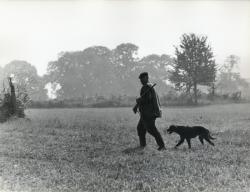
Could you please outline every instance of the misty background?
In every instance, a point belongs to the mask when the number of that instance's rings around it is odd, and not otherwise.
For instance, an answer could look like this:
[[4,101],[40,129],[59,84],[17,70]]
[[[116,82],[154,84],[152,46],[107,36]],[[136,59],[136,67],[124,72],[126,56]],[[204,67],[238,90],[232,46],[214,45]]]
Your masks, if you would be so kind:
[[212,91],[217,96],[217,100],[239,100],[238,95],[235,99],[235,93],[240,93],[240,99],[249,99],[250,59],[249,53],[250,29],[250,3],[246,1],[138,1],[131,2],[123,1],[34,1],[0,1],[0,21],[1,25],[0,36],[0,88],[3,89],[6,85],[6,76],[13,76],[15,82],[20,89],[25,89],[29,94],[32,101],[47,101],[51,98],[61,102],[57,106],[68,104],[68,105],[79,106],[90,104],[110,105],[115,106],[131,105],[134,101],[135,96],[139,95],[139,87],[138,74],[143,71],[149,72],[150,80],[157,83],[157,90],[164,104],[183,104],[189,101],[189,96],[184,90],[177,90],[175,84],[171,79],[174,69],[176,54],[174,49],[180,45],[183,34],[194,34],[207,37],[207,42],[211,47],[216,65],[216,77],[213,84],[199,85],[199,99],[203,102],[208,103]]

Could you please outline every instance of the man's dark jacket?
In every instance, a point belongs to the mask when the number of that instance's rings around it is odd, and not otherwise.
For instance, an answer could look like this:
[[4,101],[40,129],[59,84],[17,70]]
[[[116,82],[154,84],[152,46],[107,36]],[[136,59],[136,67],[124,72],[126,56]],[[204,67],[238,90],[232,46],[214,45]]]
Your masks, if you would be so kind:
[[[157,94],[154,89],[155,88],[151,88],[152,86],[153,85],[149,83],[147,84],[142,86],[140,93],[141,97],[145,92],[147,92],[145,96],[144,94],[143,98],[142,96],[139,102],[139,110],[141,114],[141,116],[144,120],[144,118],[149,119],[154,118],[161,117],[161,113],[159,99]],[[150,90],[150,91],[147,90],[151,89]]]

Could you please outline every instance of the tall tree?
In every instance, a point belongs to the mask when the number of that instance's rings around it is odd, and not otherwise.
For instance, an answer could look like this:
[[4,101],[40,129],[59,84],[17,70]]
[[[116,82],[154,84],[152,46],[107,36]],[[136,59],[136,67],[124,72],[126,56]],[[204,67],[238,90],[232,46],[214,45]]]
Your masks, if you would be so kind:
[[138,80],[137,78],[138,74],[135,73],[135,70],[138,64],[138,60],[137,56],[138,46],[135,45],[131,43],[124,43],[119,45],[114,49],[112,51],[112,55],[111,62],[114,66],[117,79],[121,88],[121,94],[123,94],[131,96],[135,96],[139,84],[137,84]]
[[116,78],[115,69],[111,62],[112,53],[108,48],[100,46],[95,46],[97,47],[91,47],[84,50],[84,60],[86,64],[87,62],[88,67],[84,69],[85,68],[82,68],[81,73],[85,73],[84,77],[86,81],[89,80],[89,89],[91,89],[91,95],[108,96],[115,95],[119,93],[119,89],[120,87],[118,83]]
[[144,71],[146,71],[149,73],[151,81],[157,83],[157,88],[159,95],[163,95],[167,93],[171,88],[170,87],[166,82],[169,80],[170,74],[170,68],[172,67],[173,63],[173,59],[168,55],[163,54],[163,55],[152,54],[142,58],[139,62],[139,64],[137,68],[136,69],[136,73],[138,74]]
[[193,34],[185,34],[182,36],[180,46],[176,47],[175,54],[176,56],[174,64],[174,69],[171,76],[170,80],[175,84],[176,88],[181,89],[185,89],[187,93],[191,93],[191,90],[193,90],[194,103],[197,104],[198,96],[198,90],[197,85],[209,85],[215,81],[216,73],[216,67],[215,62],[211,48],[207,43],[207,36],[198,36],[192,33]]
[[240,61],[240,59],[238,56],[234,55],[229,55],[226,59],[224,65],[220,68],[217,83],[216,81],[216,85],[217,91],[221,94],[228,94],[233,93],[237,91],[241,91],[248,87],[249,86],[247,81],[241,77],[239,71],[239,67],[238,65]]
[[79,70],[83,64],[82,59],[81,61],[82,55],[82,51],[79,51],[75,52],[68,52],[60,53],[58,60],[50,62],[49,62],[47,70],[48,75],[47,76],[48,83],[52,83],[53,87],[56,87],[56,85],[60,85],[60,89],[56,92],[57,98],[63,99],[67,99],[72,98],[81,97],[83,92],[84,86],[84,84],[81,79],[81,75],[79,71]]
[[53,84],[59,84],[61,88],[57,92],[58,98],[75,98],[92,97],[96,95],[109,96],[112,94],[117,94],[118,89],[119,87],[116,80],[115,75],[114,68],[111,62],[111,52],[108,48],[100,46],[95,46],[93,47],[89,47],[82,51],[72,52],[67,52],[63,53],[59,56],[58,61],[50,62],[48,66],[48,80]]

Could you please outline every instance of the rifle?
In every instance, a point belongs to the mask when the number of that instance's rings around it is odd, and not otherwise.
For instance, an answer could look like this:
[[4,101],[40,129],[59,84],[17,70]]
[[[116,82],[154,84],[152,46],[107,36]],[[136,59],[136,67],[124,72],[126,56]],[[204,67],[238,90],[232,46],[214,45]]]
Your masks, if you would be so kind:
[[[139,98],[141,98],[145,96],[156,84],[155,82],[149,89],[142,94]],[[136,115],[137,112],[137,108],[138,110],[139,105],[137,102],[133,108],[133,111]]]

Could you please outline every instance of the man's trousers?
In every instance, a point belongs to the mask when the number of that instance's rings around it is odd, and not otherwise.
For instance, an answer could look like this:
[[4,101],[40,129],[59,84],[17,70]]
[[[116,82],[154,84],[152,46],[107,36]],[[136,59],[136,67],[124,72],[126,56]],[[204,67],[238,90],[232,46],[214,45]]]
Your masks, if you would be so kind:
[[143,147],[147,146],[146,145],[146,132],[147,132],[152,135],[155,139],[159,147],[164,147],[164,143],[162,138],[161,135],[157,129],[155,125],[155,118],[143,118],[141,117],[137,126],[137,130],[140,142],[140,146]]

